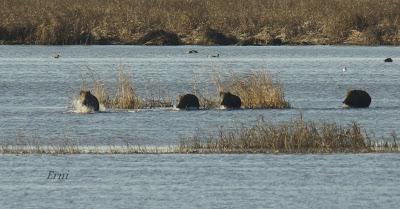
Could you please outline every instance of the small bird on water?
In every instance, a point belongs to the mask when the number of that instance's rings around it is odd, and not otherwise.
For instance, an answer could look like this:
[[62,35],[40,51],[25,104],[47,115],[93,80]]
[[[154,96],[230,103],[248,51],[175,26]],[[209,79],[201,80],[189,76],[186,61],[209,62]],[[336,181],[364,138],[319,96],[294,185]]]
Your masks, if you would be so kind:
[[208,56],[214,58],[218,58],[219,56],[219,54],[215,55]]
[[57,59],[61,57],[59,54],[58,54],[53,57]]
[[190,50],[186,53],[190,54],[194,53],[198,53],[198,51],[196,50]]
[[346,72],[347,71],[347,67],[346,66],[341,70],[344,72]]

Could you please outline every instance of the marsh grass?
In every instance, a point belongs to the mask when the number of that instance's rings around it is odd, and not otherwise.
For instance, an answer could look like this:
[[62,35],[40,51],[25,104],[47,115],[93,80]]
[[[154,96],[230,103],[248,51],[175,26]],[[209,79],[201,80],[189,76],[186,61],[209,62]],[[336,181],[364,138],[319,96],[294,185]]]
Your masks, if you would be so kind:
[[[168,96],[161,86],[156,87],[154,83],[152,86],[147,86],[148,91],[146,95],[142,98],[137,94],[135,90],[133,81],[133,77],[128,74],[124,68],[124,66],[118,66],[117,71],[116,88],[114,96],[110,97],[104,81],[97,75],[93,69],[88,68],[87,78],[92,81],[92,88],[90,88],[87,79],[82,77],[82,83],[79,90],[91,90],[92,94],[97,98],[100,104],[104,105],[105,108],[118,109],[147,109],[165,107],[173,107],[173,101],[172,97]],[[76,95],[73,100],[75,101],[79,99]]]
[[[219,97],[219,91],[228,91],[239,96],[242,100],[242,106],[247,109],[264,109],[277,108],[281,109],[290,107],[289,103],[285,100],[282,84],[272,79],[272,76],[265,71],[254,71],[248,74],[234,73],[232,72],[222,81],[219,72],[215,71],[207,82],[208,86],[200,87],[198,75],[193,76],[191,93],[195,94],[199,99],[201,109],[219,108],[221,100]],[[96,75],[92,71],[91,76],[93,83],[93,94],[98,98],[100,103],[104,104],[107,108],[128,109],[147,109],[164,107],[173,107],[173,98],[169,96],[164,87],[160,85],[161,81],[150,80],[145,84],[145,94],[141,98],[134,90],[133,78],[125,72],[123,66],[119,66],[117,70],[117,90],[115,96],[110,98],[107,93],[104,82]],[[88,89],[88,83],[84,80],[80,89]]]
[[224,0],[197,0],[193,1],[181,0],[111,0],[107,1],[97,0],[29,0],[3,0],[0,4],[0,43],[51,44],[110,44],[117,43],[134,44],[139,42],[149,32],[155,30],[171,31],[179,35],[185,44],[201,44],[204,37],[198,34],[203,34],[211,29],[228,36],[232,36],[241,41],[259,44],[272,44],[276,43],[291,44],[400,44],[400,27],[398,23],[400,16],[400,4],[394,0],[337,0],[333,1],[319,0],[232,0],[228,2]]
[[278,81],[274,81],[271,75],[266,71],[254,71],[248,74],[244,74],[234,73],[232,71],[226,80],[222,81],[218,74],[214,80],[219,91],[230,92],[240,97],[242,101],[242,106],[247,109],[270,109],[272,108],[277,109],[290,108],[289,102],[286,101],[284,96],[283,85]]
[[120,66],[118,69],[117,84],[117,91],[115,96],[112,101],[112,107],[114,108],[127,109],[134,109],[139,102],[139,100],[136,95],[134,89],[132,78],[128,74],[124,72],[123,67]]
[[342,126],[336,123],[317,123],[304,120],[302,118],[288,122],[276,124],[260,121],[255,125],[251,127],[241,127],[231,130],[219,129],[218,134],[204,137],[200,136],[195,136],[187,140],[182,140],[180,147],[180,152],[187,153],[344,153],[381,152],[398,152],[399,148],[395,140],[394,143],[384,142],[377,143],[371,140],[367,135],[362,133],[361,127],[356,123],[352,123],[346,126]]
[[65,133],[58,139],[51,140],[50,144],[41,142],[40,137],[36,131],[29,135],[22,131],[17,131],[15,143],[7,143],[3,141],[0,145],[0,154],[110,154],[177,154],[198,153],[202,154],[225,153],[262,153],[277,154],[281,153],[294,154],[323,153],[396,153],[400,152],[400,148],[397,143],[397,136],[392,134],[392,139],[384,140],[379,141],[375,139],[373,140],[363,132],[361,127],[356,123],[351,123],[345,126],[333,123],[305,121],[301,118],[287,122],[277,123],[266,122],[260,119],[254,126],[248,127],[240,126],[234,129],[228,130],[220,128],[216,134],[205,136],[194,135],[193,137],[183,140],[178,145],[164,146],[149,146],[131,145],[129,142],[124,145],[80,145],[78,141],[74,140]]

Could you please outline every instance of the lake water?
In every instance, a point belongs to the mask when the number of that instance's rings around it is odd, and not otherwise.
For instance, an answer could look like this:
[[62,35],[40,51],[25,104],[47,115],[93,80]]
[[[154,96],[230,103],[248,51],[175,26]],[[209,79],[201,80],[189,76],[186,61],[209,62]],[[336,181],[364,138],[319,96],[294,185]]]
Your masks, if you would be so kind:
[[[344,209],[351,208],[391,209],[397,208],[400,201],[400,158],[398,154],[342,154],[340,155],[108,155],[26,156],[4,155],[0,157],[0,198],[1,208],[72,208],[76,209],[97,208],[264,208],[340,208]],[[68,178],[63,180],[47,179],[49,171],[69,173]]]
[[[57,143],[69,139],[85,145],[95,145],[124,144],[162,146],[176,144],[180,139],[198,134],[209,134],[221,126],[228,128],[243,124],[248,125],[254,124],[260,117],[270,121],[287,121],[302,115],[307,120],[327,120],[345,124],[356,120],[367,130],[373,132],[378,136],[385,136],[400,129],[400,51],[398,47],[342,47],[320,46],[236,47],[211,47],[189,46],[167,47],[117,46],[0,46],[0,142],[6,144],[25,144],[24,140],[34,140],[46,145]],[[58,155],[0,155],[0,208],[10,208],[386,208],[397,208],[400,201],[400,156],[396,154],[336,154],[332,155]],[[136,90],[143,96],[159,90],[173,97],[190,91],[194,76],[203,89],[212,86],[210,78],[215,70],[224,75],[230,72],[248,73],[255,70],[267,70],[284,84],[286,98],[294,108],[283,110],[251,110],[229,111],[220,110],[180,111],[161,109],[130,111],[119,111],[109,110],[105,113],[79,114],[72,112],[71,105],[74,95],[78,94],[83,77],[89,80],[92,71],[104,81],[111,90],[116,84],[116,68],[122,65],[133,78]],[[373,99],[370,109],[342,109],[342,102],[347,90],[352,88],[366,89]],[[47,179],[49,171],[68,173],[68,179],[61,180]],[[393,57],[394,63],[383,63],[385,57]],[[188,49],[197,49],[199,54],[186,54]],[[207,57],[219,53],[219,58]],[[52,58],[56,54],[62,55],[59,59]],[[346,65],[348,71],[341,72]]]
[[[367,130],[378,136],[387,135],[400,128],[399,114],[400,110],[400,52],[399,47],[343,47],[323,46],[221,47],[181,46],[176,47],[116,46],[0,46],[0,141],[13,144],[33,137],[42,144],[52,144],[67,138],[86,145],[132,144],[137,145],[172,145],[189,136],[213,133],[220,125],[229,128],[243,124],[252,125],[261,117],[270,121],[286,121],[298,117],[302,113],[306,120],[326,120],[347,124],[356,120]],[[117,70],[118,66],[123,66],[126,72],[133,77],[135,88],[142,97],[159,91],[176,99],[178,94],[190,92],[194,77],[201,89],[213,86],[212,76],[216,70],[223,76],[233,72],[248,73],[255,70],[266,70],[283,83],[287,100],[291,103],[293,109],[281,110],[254,110],[232,111],[211,110],[203,111],[174,111],[170,109],[159,109],[135,111],[112,111],[108,113],[82,115],[71,112],[71,104],[74,96],[78,94],[83,78],[90,82],[92,72],[103,81],[110,92],[115,88]],[[370,109],[343,109],[341,105],[348,89],[363,89],[369,92],[373,100]],[[383,63],[385,57],[393,57],[394,63]],[[197,49],[199,54],[186,54],[189,49]],[[221,54],[219,58],[208,58],[217,53]],[[56,54],[62,55],[59,59],[52,58]],[[347,67],[347,72],[342,72],[343,67]]]

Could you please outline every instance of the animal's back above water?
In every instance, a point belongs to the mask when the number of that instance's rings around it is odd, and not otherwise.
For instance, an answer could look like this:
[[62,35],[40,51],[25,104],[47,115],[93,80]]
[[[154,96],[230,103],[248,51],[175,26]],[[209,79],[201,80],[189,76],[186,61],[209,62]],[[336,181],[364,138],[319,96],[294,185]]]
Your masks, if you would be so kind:
[[191,94],[187,94],[181,97],[178,105],[177,108],[182,109],[190,110],[193,109],[199,109],[199,105],[200,106],[198,98],[195,95]]
[[232,94],[229,92],[225,93],[221,93],[223,97],[221,104],[222,105],[226,107],[226,108],[230,108],[237,109],[241,108],[241,101],[240,97],[237,96]]
[[343,102],[346,105],[350,107],[357,108],[366,108],[370,106],[371,102],[371,98],[369,94],[365,91],[361,90],[353,90],[349,91],[346,98]]

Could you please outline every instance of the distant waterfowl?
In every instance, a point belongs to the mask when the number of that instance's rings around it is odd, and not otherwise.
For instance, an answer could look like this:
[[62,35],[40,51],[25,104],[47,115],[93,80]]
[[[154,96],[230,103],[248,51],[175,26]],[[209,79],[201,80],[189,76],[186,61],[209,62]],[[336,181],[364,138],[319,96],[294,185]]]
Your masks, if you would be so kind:
[[386,62],[393,62],[392,58],[387,58],[383,61]]
[[219,54],[215,54],[217,55],[211,55],[208,57],[217,58],[219,57]]
[[194,53],[198,53],[198,51],[196,50],[190,50],[186,53],[190,54]]
[[347,71],[347,67],[346,66],[341,70],[344,72],[346,72]]
[[57,59],[61,57],[59,54],[58,54],[53,57]]

